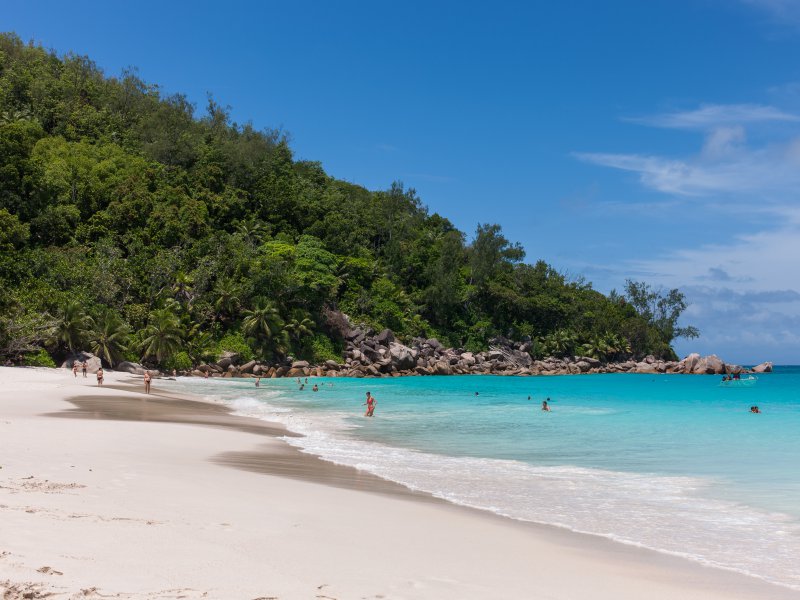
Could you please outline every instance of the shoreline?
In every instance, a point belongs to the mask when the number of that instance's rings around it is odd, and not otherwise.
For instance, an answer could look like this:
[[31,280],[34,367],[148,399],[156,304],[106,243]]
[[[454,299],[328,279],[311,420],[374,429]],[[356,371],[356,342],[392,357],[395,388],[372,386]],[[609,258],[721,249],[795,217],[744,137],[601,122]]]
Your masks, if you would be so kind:
[[[233,414],[224,405],[157,390],[149,397],[131,389],[129,374],[112,373],[114,384],[105,389],[72,383],[63,371],[54,377],[32,369],[35,377],[15,377],[18,381],[51,379],[42,386],[9,386],[14,395],[27,397],[28,402],[2,400],[0,422],[6,431],[20,420],[54,435],[36,439],[44,456],[58,457],[52,437],[74,436],[76,428],[94,433],[81,442],[96,453],[97,437],[112,435],[101,447],[115,456],[128,444],[126,459],[136,464],[139,480],[164,472],[171,480],[186,467],[205,481],[215,480],[215,489],[200,488],[245,515],[250,511],[250,502],[271,491],[285,500],[269,504],[274,513],[310,522],[312,545],[297,542],[289,528],[277,542],[290,556],[301,557],[307,569],[284,576],[282,582],[274,584],[280,598],[309,597],[304,580],[320,579],[308,572],[326,572],[327,579],[339,580],[324,587],[330,597],[347,598],[364,594],[364,586],[379,589],[386,598],[528,598],[534,596],[572,598],[591,591],[594,598],[674,597],[695,598],[800,598],[795,591],[731,571],[706,566],[679,557],[557,527],[514,520],[485,511],[451,503],[349,467],[333,464],[299,450],[277,438],[292,434],[281,425]],[[13,459],[4,459],[0,479],[12,479],[11,485],[2,484],[0,510],[26,520],[46,511],[14,513],[8,500],[20,494],[7,491],[32,476],[37,483],[45,476],[35,474],[36,460],[16,465],[15,443],[21,440],[9,435]],[[172,522],[197,492],[197,483],[191,480],[180,491],[173,488],[165,521]],[[173,583],[183,590],[215,586],[191,570]],[[26,584],[15,580],[25,568],[9,570],[6,557],[0,560],[0,587]],[[133,490],[141,509],[151,508],[152,484]],[[30,585],[52,585],[53,576],[36,570],[28,575]],[[440,570],[438,550],[455,555],[445,561],[447,576],[430,579],[432,570]],[[188,440],[195,455],[185,446],[160,448],[166,435]],[[177,597],[166,595],[150,596],[158,582],[151,581],[131,597]],[[89,501],[108,511],[111,497],[95,493]],[[245,597],[225,583],[227,592],[210,597]],[[131,580],[117,577],[116,590],[130,590]],[[182,561],[167,552],[165,559],[174,571]],[[375,563],[374,571],[362,573],[362,559]],[[29,553],[46,553],[45,544],[32,544]],[[317,559],[306,565],[307,553],[317,547]],[[0,547],[16,559],[24,550]],[[82,496],[84,487],[74,487],[68,494]],[[351,540],[347,552],[339,551],[343,539]],[[213,543],[223,543],[226,536],[217,531]],[[5,384],[11,369],[2,369],[0,379]],[[323,495],[334,502],[308,502]],[[185,543],[191,532],[183,531],[178,541]],[[116,587],[107,583],[101,586],[103,594]],[[69,498],[53,492],[47,500]],[[77,485],[92,489],[90,482],[73,481]],[[324,562],[334,562],[336,568],[328,572]],[[294,514],[300,504],[309,511]],[[351,573],[350,560],[360,567]],[[150,525],[138,523],[137,528],[152,529]],[[420,547],[419,536],[430,538]],[[51,565],[66,575],[67,568]],[[80,386],[81,395],[68,391]],[[55,472],[46,481],[58,481]]]

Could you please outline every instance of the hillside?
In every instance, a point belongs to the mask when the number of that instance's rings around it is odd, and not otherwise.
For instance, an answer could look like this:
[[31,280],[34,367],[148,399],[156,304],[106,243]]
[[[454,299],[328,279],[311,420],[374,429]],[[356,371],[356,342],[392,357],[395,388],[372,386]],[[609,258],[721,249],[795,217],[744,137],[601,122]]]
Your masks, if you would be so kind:
[[202,116],[183,95],[166,96],[131,72],[108,78],[88,57],[58,55],[8,34],[0,35],[0,358],[45,365],[79,349],[90,349],[111,365],[123,358],[181,370],[230,350],[251,358],[277,361],[289,355],[314,361],[342,358],[341,313],[378,331],[389,327],[400,339],[437,338],[444,345],[480,352],[494,335],[522,341],[532,358],[581,354],[602,360],[644,357],[675,359],[670,343],[676,336],[697,334],[693,328],[678,328],[678,319],[686,304],[678,289],[663,293],[629,280],[623,294],[602,295],[584,281],[571,281],[545,262],[526,263],[523,248],[507,240],[497,224],[479,224],[470,239],[445,217],[428,211],[414,190],[395,182],[388,190],[372,191],[328,176],[319,163],[296,160],[284,134],[232,122],[227,110],[210,99]]

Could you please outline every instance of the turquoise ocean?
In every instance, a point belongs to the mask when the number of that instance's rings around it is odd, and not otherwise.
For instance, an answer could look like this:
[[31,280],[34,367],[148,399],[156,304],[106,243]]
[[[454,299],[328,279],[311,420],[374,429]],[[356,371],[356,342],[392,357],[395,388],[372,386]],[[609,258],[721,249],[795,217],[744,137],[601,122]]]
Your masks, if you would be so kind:
[[[451,501],[520,520],[557,526],[673,554],[800,590],[800,367],[778,367],[748,388],[722,387],[718,376],[702,376],[613,374],[540,377],[462,376],[375,379],[311,378],[303,391],[292,379],[262,380],[258,389],[252,379],[181,379],[167,385],[227,404],[239,414],[275,421],[302,435],[285,441],[326,460],[355,467]],[[374,419],[363,417],[365,391],[370,391],[378,400]],[[541,400],[551,398],[551,413],[541,411]],[[762,414],[750,414],[751,405],[759,405]]]

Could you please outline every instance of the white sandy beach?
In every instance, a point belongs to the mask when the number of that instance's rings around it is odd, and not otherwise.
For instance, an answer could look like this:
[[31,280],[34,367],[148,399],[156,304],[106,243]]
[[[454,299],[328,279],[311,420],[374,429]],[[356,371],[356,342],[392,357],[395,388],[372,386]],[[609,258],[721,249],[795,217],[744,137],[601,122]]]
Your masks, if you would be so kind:
[[[66,370],[0,368],[0,592],[4,600],[23,598],[80,598],[351,599],[374,598],[399,599],[743,599],[800,598],[798,593],[751,578],[601,539],[542,526],[529,525],[431,500],[388,483],[302,455],[274,437],[276,429],[266,423],[228,416],[219,407],[96,386],[94,377],[74,379]],[[108,372],[106,384],[130,383],[134,377]]]

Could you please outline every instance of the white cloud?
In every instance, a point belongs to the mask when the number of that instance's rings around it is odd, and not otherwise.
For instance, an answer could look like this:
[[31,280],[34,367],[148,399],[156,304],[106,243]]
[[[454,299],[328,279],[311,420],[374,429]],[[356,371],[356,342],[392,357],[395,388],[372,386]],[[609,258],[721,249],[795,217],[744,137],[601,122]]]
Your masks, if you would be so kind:
[[[800,291],[800,224],[794,221],[791,214],[786,214],[783,225],[775,229],[739,235],[726,244],[704,245],[694,248],[676,250],[661,257],[630,261],[630,265],[637,270],[658,273],[665,284],[675,286],[707,282],[710,274],[726,273],[730,279],[725,280],[726,287],[740,291],[750,291],[786,289]],[[724,220],[710,226],[725,227]]]
[[709,195],[717,193],[748,194],[755,192],[794,192],[800,184],[800,169],[798,163],[800,156],[800,141],[779,148],[759,149],[733,148],[734,138],[715,137],[706,142],[705,152],[696,156],[683,159],[638,154],[576,153],[578,159],[595,164],[636,173],[644,186],[664,193],[688,196]]
[[746,137],[744,128],[740,125],[734,126],[725,126],[719,127],[711,131],[706,138],[702,153],[705,158],[714,160],[732,156],[743,149],[743,145]]
[[783,111],[773,106],[754,104],[707,104],[693,110],[675,112],[643,117],[629,118],[624,119],[629,122],[665,128],[706,130],[726,125],[765,122],[800,122],[800,116]]
[[750,147],[745,144],[745,132],[741,126],[713,128],[706,137],[703,147],[698,154],[682,158],[673,158],[655,155],[584,152],[574,154],[578,159],[598,165],[636,173],[643,186],[665,193],[686,196],[705,196],[722,193],[735,195],[760,196],[759,201],[770,198],[796,198],[800,189],[800,137],[791,139],[787,142],[769,144],[761,147]]
[[[676,157],[637,153],[579,153],[574,156],[583,161],[636,174],[641,185],[664,194],[671,200],[681,199],[683,206],[672,211],[679,218],[708,219],[716,238],[728,241],[675,249],[657,256],[626,261],[625,272],[645,274],[641,277],[654,284],[682,288],[691,303],[684,320],[701,328],[701,339],[677,343],[677,351],[727,352],[726,359],[744,362],[767,359],[786,362],[800,362],[800,154],[799,117],[770,106],[750,104],[729,105],[706,105],[691,111],[661,115],[635,120],[639,124],[704,132],[704,142],[695,153]],[[781,121],[782,128],[760,128],[757,144],[748,143],[745,126]],[[757,214],[759,226],[748,227],[747,214]]]
[[701,338],[697,340],[681,340],[676,345],[676,351],[683,355],[693,351],[721,354],[725,360],[742,364],[752,364],[768,360],[781,364],[795,364],[800,356],[800,317],[797,313],[797,308],[800,303],[800,293],[793,290],[781,290],[754,292],[737,292],[730,289],[698,286],[689,286],[682,288],[691,304],[683,317],[686,322],[700,325]]

